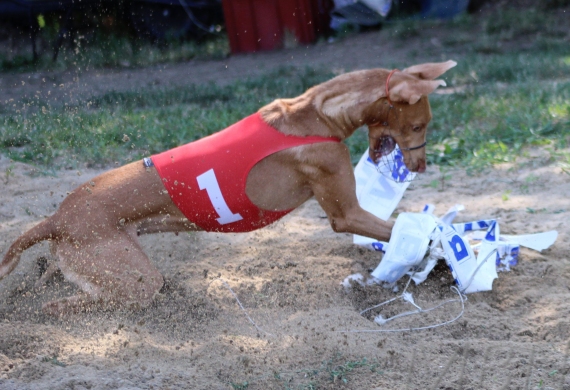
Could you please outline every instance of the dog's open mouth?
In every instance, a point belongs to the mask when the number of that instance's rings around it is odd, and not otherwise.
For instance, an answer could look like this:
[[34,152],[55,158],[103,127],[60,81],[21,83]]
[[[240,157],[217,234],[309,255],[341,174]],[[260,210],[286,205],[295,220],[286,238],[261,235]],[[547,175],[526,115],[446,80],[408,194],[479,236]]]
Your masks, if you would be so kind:
[[369,156],[373,161],[379,173],[398,183],[409,182],[413,180],[416,176],[416,174],[408,169],[404,161],[404,157],[394,138],[388,135],[387,135],[374,139],[374,143],[370,144]]
[[374,162],[377,163],[383,157],[387,156],[394,151],[396,146],[396,142],[393,137],[389,136],[382,136],[377,138],[373,148],[372,149],[374,158]]

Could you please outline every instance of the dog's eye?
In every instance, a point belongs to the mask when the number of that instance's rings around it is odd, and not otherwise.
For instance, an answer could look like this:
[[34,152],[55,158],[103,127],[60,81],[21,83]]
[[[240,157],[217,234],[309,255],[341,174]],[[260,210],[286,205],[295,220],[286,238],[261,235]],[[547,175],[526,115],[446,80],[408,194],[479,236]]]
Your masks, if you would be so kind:
[[422,127],[420,126],[413,126],[413,131],[416,132],[420,132],[422,129]]

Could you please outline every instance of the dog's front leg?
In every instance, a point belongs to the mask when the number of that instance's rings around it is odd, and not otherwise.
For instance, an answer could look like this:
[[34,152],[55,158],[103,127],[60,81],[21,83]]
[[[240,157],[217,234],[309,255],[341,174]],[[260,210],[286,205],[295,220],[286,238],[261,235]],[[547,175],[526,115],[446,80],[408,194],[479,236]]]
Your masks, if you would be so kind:
[[326,163],[322,160],[317,166],[313,166],[313,171],[309,174],[313,194],[327,215],[332,228],[336,232],[345,232],[364,236],[384,241],[389,241],[394,222],[382,220],[360,207],[356,195],[356,183],[348,151],[343,144],[326,145],[327,148],[336,147],[336,153],[327,153],[333,159],[327,159]]
[[361,208],[356,200],[347,202],[337,201],[339,197],[331,198],[321,197],[320,200],[316,194],[319,203],[326,213],[332,228],[336,232],[343,232],[361,235],[383,241],[389,241],[394,223],[390,221],[383,221],[369,212]]

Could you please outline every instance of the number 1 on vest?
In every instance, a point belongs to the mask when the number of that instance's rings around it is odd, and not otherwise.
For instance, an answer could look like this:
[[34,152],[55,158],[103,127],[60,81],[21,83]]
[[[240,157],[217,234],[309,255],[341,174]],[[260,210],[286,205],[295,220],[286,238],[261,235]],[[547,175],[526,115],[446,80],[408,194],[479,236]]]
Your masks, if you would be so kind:
[[211,169],[196,177],[200,189],[206,191],[213,206],[219,216],[216,220],[222,225],[224,225],[244,219],[239,213],[232,213],[227,204],[221,192],[221,190],[213,169]]

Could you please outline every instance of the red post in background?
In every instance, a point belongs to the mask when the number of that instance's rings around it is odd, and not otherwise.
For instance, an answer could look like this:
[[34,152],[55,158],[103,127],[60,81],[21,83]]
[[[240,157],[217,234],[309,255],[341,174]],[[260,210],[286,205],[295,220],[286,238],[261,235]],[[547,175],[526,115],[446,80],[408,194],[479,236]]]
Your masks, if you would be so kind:
[[270,50],[282,48],[285,31],[291,31],[299,43],[306,44],[314,42],[318,35],[325,33],[328,27],[328,17],[332,4],[331,0],[223,0],[223,6],[226,28],[232,53],[249,52],[254,52],[262,50]]

